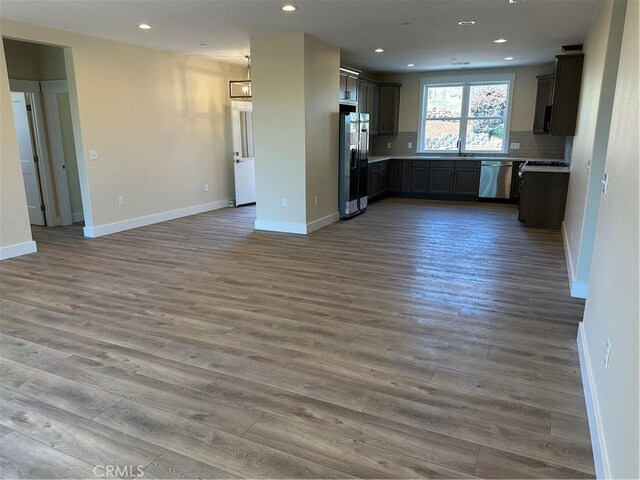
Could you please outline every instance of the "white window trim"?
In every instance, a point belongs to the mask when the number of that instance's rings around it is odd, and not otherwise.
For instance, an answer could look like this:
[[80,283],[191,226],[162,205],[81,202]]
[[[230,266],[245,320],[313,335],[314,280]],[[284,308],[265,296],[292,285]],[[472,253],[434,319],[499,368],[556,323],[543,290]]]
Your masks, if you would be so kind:
[[[502,150],[470,150],[463,148],[461,153],[484,154],[505,154],[509,153],[511,122],[512,115],[513,95],[516,73],[493,73],[491,74],[465,74],[422,77],[420,81],[420,103],[418,124],[419,126],[417,148],[416,153],[441,154],[447,155],[457,153],[457,151],[427,150],[422,148],[425,131],[425,86],[461,86],[468,91],[470,84],[480,84],[509,83],[507,103],[507,116],[505,120],[504,138]],[[461,127],[467,125],[468,119],[468,109],[469,95],[463,93],[463,98],[461,116],[460,137],[461,145],[466,145],[466,128]]]

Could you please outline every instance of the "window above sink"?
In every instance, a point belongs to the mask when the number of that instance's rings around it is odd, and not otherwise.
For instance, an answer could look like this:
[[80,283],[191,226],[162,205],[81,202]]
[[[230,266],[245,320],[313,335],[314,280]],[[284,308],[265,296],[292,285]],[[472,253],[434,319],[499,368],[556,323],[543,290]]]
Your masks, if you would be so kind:
[[508,153],[511,107],[515,74],[490,74],[488,75],[432,77],[421,79],[421,111],[418,153]]

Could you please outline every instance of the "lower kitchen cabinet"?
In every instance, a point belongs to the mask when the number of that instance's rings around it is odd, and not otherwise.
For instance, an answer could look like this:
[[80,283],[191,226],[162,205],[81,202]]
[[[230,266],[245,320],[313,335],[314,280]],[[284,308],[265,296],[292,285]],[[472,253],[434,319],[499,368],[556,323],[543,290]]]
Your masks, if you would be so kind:
[[[454,182],[454,174],[455,172],[453,164],[455,162],[443,161],[432,162],[430,170],[428,188],[428,194],[435,195],[441,196],[446,195],[452,195]],[[452,164],[449,167],[448,164]]]
[[411,193],[425,194],[428,193],[429,189],[430,161],[417,160],[412,162],[411,181]]
[[389,161],[383,161],[370,164],[368,170],[368,197],[371,198],[377,197],[388,193],[389,189]]
[[369,165],[369,198],[373,199],[387,194],[400,197],[452,199],[477,199],[479,191],[480,162],[476,160],[439,160],[435,161],[425,160],[408,160],[392,159],[373,163]]
[[524,222],[526,227],[553,229],[560,229],[564,216],[569,178],[569,173],[563,172],[548,172],[524,171],[519,202],[519,212],[518,219]]
[[389,190],[395,194],[406,194],[411,192],[412,174],[412,161],[391,160],[389,171],[390,186]]
[[464,167],[460,168],[456,165],[454,173],[453,192],[452,192],[454,196],[463,196],[478,197],[479,192],[480,169],[476,167]]

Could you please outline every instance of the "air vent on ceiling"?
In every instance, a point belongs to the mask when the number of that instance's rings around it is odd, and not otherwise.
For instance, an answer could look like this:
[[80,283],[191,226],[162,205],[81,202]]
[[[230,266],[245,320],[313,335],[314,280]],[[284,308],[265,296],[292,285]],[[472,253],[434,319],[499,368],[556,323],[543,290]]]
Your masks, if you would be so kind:
[[451,65],[458,66],[463,66],[470,65],[470,62],[452,62]]

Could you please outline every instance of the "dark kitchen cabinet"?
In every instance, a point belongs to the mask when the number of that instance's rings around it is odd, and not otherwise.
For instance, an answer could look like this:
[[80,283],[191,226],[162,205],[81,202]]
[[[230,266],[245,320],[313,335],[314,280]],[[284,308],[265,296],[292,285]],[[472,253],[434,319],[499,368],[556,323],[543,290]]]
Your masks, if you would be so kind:
[[429,185],[430,161],[416,160],[412,162],[411,190],[412,193],[422,193],[426,194],[429,190]]
[[439,195],[451,195],[453,191],[454,177],[455,170],[453,161],[432,161],[431,165],[428,186],[429,184],[429,194],[438,196]]
[[560,229],[564,216],[569,178],[569,172],[546,172],[524,171],[519,202],[519,212],[518,219],[524,222],[526,227],[554,229]]
[[457,197],[469,196],[470,197],[477,197],[479,193],[479,183],[481,162],[473,160],[460,160],[454,162],[454,178],[452,194]]
[[474,169],[466,168],[460,169],[456,168],[454,172],[453,195],[458,196],[466,196],[477,197],[479,193],[479,181],[480,173],[479,169]]
[[360,79],[359,85],[358,106],[358,111],[362,113],[368,113],[370,117],[370,128],[369,126],[370,135],[378,135],[379,99],[379,88],[378,83],[363,79]]
[[412,162],[407,160],[392,160],[390,166],[389,178],[390,180],[390,191],[397,194],[409,193],[411,192],[412,178]]
[[389,161],[386,160],[369,164],[368,169],[368,197],[371,198],[377,197],[386,194],[389,190]]
[[575,134],[581,86],[584,54],[566,54],[556,56],[555,74],[538,76],[538,86],[536,100],[533,132],[537,134],[549,134],[555,136],[571,136]]
[[551,112],[553,100],[553,93],[555,78],[554,74],[546,75],[537,76],[538,83],[537,90],[533,131],[534,134],[540,134],[549,133],[550,128]]
[[575,134],[581,86],[584,55],[582,54],[557,55],[553,99],[553,105],[551,111],[550,134],[557,136],[571,136]]
[[400,91],[402,84],[396,83],[379,83],[379,99],[378,122],[378,134],[383,135],[398,135],[400,100]]
[[358,74],[353,73],[340,69],[339,92],[339,102],[349,104],[358,104],[358,82],[359,78]]

